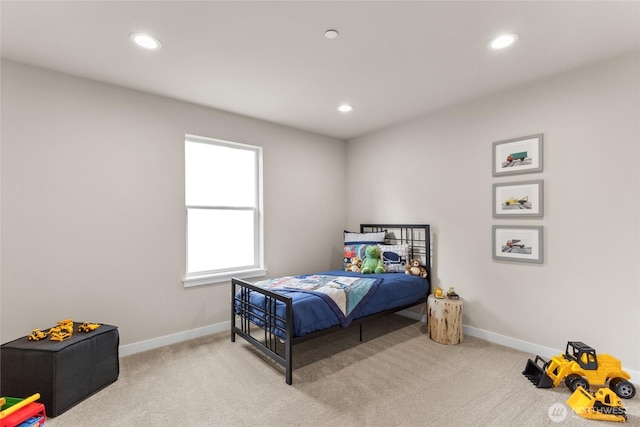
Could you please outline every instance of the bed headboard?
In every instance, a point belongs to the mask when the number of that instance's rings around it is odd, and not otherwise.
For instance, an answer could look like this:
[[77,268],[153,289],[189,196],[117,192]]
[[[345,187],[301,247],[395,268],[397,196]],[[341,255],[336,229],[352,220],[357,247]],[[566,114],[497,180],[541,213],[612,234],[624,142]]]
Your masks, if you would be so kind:
[[409,248],[410,259],[418,259],[428,272],[428,278],[431,279],[431,253],[430,226],[427,224],[415,225],[417,224],[360,224],[360,233],[386,230],[385,244],[389,244],[393,245],[400,244],[407,244]]

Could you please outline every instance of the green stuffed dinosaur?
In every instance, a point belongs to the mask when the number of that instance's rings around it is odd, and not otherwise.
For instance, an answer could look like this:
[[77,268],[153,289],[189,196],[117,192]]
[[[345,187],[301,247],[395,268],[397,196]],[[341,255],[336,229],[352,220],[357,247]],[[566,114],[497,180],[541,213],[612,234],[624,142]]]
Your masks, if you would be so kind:
[[365,250],[365,257],[362,263],[361,272],[365,274],[375,273],[378,274],[385,272],[384,264],[381,258],[381,251],[378,245],[368,245]]

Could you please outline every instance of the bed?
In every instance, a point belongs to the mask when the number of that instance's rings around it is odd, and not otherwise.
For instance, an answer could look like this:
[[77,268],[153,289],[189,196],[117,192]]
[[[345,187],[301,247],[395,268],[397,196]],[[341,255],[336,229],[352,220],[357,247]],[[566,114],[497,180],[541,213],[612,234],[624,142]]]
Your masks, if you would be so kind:
[[[355,256],[362,258],[368,245],[378,245],[381,250],[386,272],[382,274],[363,274],[342,269],[295,276],[280,277],[252,283],[235,278],[231,282],[231,342],[239,336],[284,367],[286,384],[292,385],[293,359],[293,348],[295,344],[347,328],[358,327],[361,342],[363,324],[371,320],[392,314],[425,302],[429,291],[429,282],[431,267],[430,225],[361,224],[359,233],[345,231],[344,257],[345,265]],[[405,274],[405,267],[411,259],[417,259],[426,272],[426,278],[415,275]]]

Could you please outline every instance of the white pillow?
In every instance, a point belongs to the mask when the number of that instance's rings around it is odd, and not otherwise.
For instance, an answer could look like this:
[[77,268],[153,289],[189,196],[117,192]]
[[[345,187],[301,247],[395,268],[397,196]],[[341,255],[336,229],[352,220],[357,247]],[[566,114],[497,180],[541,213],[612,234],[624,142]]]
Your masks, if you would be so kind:
[[359,233],[352,232],[345,230],[344,233],[344,243],[384,243],[387,232],[386,230],[381,231],[377,232]]

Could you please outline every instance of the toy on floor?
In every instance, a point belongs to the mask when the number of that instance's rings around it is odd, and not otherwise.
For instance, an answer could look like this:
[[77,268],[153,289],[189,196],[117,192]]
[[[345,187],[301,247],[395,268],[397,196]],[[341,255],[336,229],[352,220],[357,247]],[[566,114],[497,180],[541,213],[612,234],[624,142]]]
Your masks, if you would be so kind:
[[[609,378],[608,386],[619,398],[630,399],[634,397],[636,393],[635,387],[629,380],[631,375],[622,369],[621,361],[607,354],[596,355],[596,351],[584,343],[576,341],[568,341],[565,353],[552,357],[549,363],[539,356],[533,360],[529,359],[522,374],[526,377],[538,388],[547,388],[556,387],[563,379],[566,385],[573,393],[580,385],[588,391],[590,384],[606,385]],[[543,362],[541,367],[538,363]]]
[[1,407],[0,416],[0,427],[33,427],[44,426],[46,422],[46,413],[44,405],[36,401],[40,398],[40,394],[37,393],[25,399],[9,397],[4,397],[0,398]]
[[627,418],[626,411],[619,397],[612,390],[607,387],[601,388],[595,393],[591,393],[579,385],[575,391],[566,402],[578,416],[588,419],[621,422],[626,422]]
[[78,332],[83,332],[87,333],[92,331],[100,327],[101,325],[96,323],[84,322],[78,328]]

